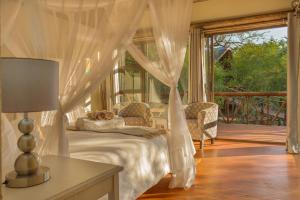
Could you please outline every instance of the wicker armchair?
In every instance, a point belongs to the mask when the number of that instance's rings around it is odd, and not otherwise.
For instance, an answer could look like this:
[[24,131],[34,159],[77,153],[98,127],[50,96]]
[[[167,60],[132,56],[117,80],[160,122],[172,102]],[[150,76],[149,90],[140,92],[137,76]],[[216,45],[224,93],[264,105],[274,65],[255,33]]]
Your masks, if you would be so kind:
[[146,126],[151,127],[151,114],[149,105],[144,103],[131,103],[119,111],[118,116],[124,118],[125,124],[125,125],[132,126]]
[[203,148],[205,140],[210,139],[212,144],[214,143],[214,137],[215,139],[217,135],[217,131],[218,109],[218,105],[214,103],[206,102],[208,103],[200,102],[195,102],[197,103],[192,103],[188,105],[185,109],[185,113],[189,129],[193,140],[201,141],[200,142],[200,148]]

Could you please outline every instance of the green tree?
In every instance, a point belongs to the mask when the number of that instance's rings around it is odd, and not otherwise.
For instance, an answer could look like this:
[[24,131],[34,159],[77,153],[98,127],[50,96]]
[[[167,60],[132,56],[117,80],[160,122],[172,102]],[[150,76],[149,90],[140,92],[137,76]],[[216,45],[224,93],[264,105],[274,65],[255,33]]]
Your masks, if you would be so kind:
[[266,42],[257,44],[252,42],[249,42],[241,46],[234,49],[233,53],[232,66],[230,70],[224,70],[220,64],[216,65],[215,75],[216,79],[215,90],[220,91],[286,91],[286,75],[287,53],[287,44],[286,40],[277,41],[275,40],[271,40]]
[[247,43],[254,43],[265,39],[264,38],[265,33],[263,32],[253,31],[250,31],[246,32],[242,32],[226,34],[216,35],[214,38],[214,46],[217,47],[222,47],[226,49],[229,48],[234,49],[242,46]]

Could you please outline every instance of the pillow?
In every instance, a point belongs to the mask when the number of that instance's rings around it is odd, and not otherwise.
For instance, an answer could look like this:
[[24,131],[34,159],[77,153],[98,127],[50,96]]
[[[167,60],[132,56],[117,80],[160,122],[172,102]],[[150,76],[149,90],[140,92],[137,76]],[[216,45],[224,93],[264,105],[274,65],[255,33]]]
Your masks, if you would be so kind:
[[114,113],[112,112],[106,111],[105,116],[106,120],[110,120],[114,118]]
[[[75,124],[76,130],[94,130],[101,129],[120,128],[125,126],[125,124],[124,119],[120,117],[115,117],[114,119],[110,120],[91,120],[87,118],[79,118],[77,119]],[[71,128],[70,130],[72,130]]]
[[96,120],[97,118],[97,112],[91,112],[87,113],[87,115],[88,119],[92,120]]
[[88,119],[93,120],[110,120],[114,118],[114,113],[112,112],[108,112],[110,111],[102,110],[104,111],[89,112],[87,115]]

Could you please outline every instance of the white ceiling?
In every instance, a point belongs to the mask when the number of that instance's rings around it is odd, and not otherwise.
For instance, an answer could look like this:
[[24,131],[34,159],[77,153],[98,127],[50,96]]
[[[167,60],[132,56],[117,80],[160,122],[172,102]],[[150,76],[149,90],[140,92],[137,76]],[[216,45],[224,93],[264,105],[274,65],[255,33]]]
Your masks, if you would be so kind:
[[262,14],[269,13],[291,9],[291,4],[292,0],[202,0],[193,4],[193,8],[192,19],[193,22],[198,22],[211,21],[215,20],[233,18],[247,16]]

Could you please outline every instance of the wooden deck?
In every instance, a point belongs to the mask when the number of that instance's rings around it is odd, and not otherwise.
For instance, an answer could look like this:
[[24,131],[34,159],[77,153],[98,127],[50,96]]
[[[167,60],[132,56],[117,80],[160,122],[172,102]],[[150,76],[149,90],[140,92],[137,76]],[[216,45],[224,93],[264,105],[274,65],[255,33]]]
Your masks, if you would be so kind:
[[141,200],[198,200],[274,200],[300,200],[300,155],[290,155],[285,152],[285,147],[281,145],[262,144],[237,142],[222,140],[217,140],[214,145],[207,145],[204,151],[199,150],[199,143],[195,143],[197,151],[196,157],[197,167],[197,174],[194,186],[190,190],[176,189],[168,189],[168,184],[170,180],[170,175],[163,178],[157,185],[150,189],[138,199]]
[[284,126],[275,126],[257,125],[235,124],[227,124],[219,123],[218,126],[218,134],[217,139],[232,141],[249,142],[264,143],[279,144],[284,145],[286,140],[286,127]]

